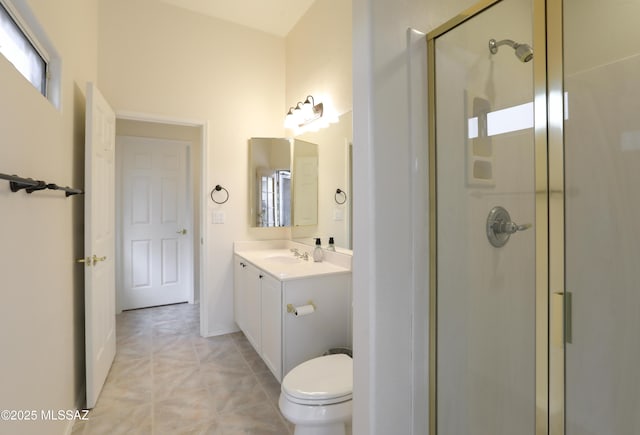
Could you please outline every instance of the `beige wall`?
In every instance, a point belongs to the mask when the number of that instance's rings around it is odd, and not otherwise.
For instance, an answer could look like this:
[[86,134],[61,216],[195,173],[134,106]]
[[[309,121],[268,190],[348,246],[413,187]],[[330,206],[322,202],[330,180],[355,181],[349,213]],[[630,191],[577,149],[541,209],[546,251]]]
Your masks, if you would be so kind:
[[[232,243],[236,240],[291,237],[288,229],[248,229],[247,142],[248,137],[284,137],[283,121],[286,108],[311,93],[340,113],[351,110],[351,3],[339,0],[316,2],[285,39],[147,0],[100,1],[99,87],[116,111],[135,112],[208,122],[205,168],[208,190],[219,183],[230,191],[230,201],[221,207],[207,200],[207,217],[206,262],[217,267],[205,267],[208,297],[212,304],[204,309],[208,314],[208,334],[223,333],[235,329],[232,314]],[[224,211],[226,219],[225,225],[210,225],[210,215],[215,210]],[[139,31],[144,21],[144,32]]]
[[[326,110],[338,115],[346,115],[342,117],[339,124],[333,124],[328,128],[317,132],[302,134],[297,138],[319,144],[319,192],[318,225],[293,228],[292,233],[293,238],[313,245],[313,237],[321,237],[325,247],[330,236],[335,236],[338,247],[350,248],[348,229],[349,212],[346,205],[338,208],[334,201],[334,194],[337,187],[346,190],[348,182],[347,159],[344,141],[352,141],[351,112],[353,104],[352,77],[352,0],[324,0],[315,2],[286,37],[286,106],[283,113],[299,101],[304,101],[307,95],[313,95],[316,103],[322,102]],[[345,221],[335,221],[333,215],[336,208],[345,213]]]
[[[99,17],[99,88],[117,112],[135,112],[185,120],[195,120],[206,124],[205,174],[206,190],[202,196],[206,206],[204,267],[207,286],[203,289],[210,304],[204,307],[207,314],[208,334],[219,334],[236,330],[233,318],[233,296],[232,249],[233,241],[261,237],[282,237],[278,230],[249,232],[247,220],[247,139],[252,136],[281,137],[284,133],[282,124],[284,103],[285,51],[283,38],[194,13],[159,2],[146,0],[110,0],[100,2]],[[210,191],[218,183],[229,191],[229,202],[217,206],[208,197]],[[216,210],[225,213],[225,224],[211,224],[211,215]]]
[[[76,186],[83,186],[84,98],[85,81],[94,80],[115,109],[206,122],[207,189],[220,183],[230,190],[230,201],[220,208],[226,214],[226,225],[207,225],[208,293],[214,304],[208,309],[211,334],[232,326],[232,241],[241,239],[278,237],[285,234],[267,230],[247,230],[247,138],[254,136],[283,136],[283,112],[308,94],[330,97],[338,114],[352,108],[351,46],[343,42],[351,38],[351,2],[332,0],[317,1],[286,40],[147,0],[102,0],[61,0],[27,0],[63,59],[62,110],[58,112],[26,83],[4,59],[0,58],[0,171]],[[65,199],[59,192],[9,193],[7,182],[0,182],[0,271],[3,302],[0,306],[0,348],[2,352],[0,408],[72,409],[80,397],[84,374],[82,270],[72,260],[82,255],[82,197]],[[384,150],[384,131],[396,133],[397,125],[406,125],[394,116],[395,105],[370,104],[369,88],[377,84],[401,94],[403,75],[392,74],[397,56],[403,56],[406,26],[412,25],[426,31],[446,20],[474,1],[412,0],[392,5],[381,0],[357,0],[359,15],[353,17],[354,33],[359,35],[360,75],[359,107],[354,113],[364,146],[369,140],[363,118],[373,108],[377,142],[357,155],[356,178],[361,180],[358,190],[362,193],[360,243],[354,248],[362,254],[359,295],[385,293],[365,278],[375,245],[363,240],[386,232],[388,227],[368,223],[368,211],[379,211],[383,217],[393,211],[368,209],[376,198],[366,199],[370,194],[384,202],[388,192],[372,190],[366,183],[370,178],[370,152]],[[368,411],[385,419],[384,401],[367,401],[369,389],[358,384],[358,418],[370,419]],[[16,429],[14,433],[63,433],[65,424],[39,422]],[[387,354],[384,339],[374,354],[363,341],[376,340],[376,335],[360,334],[361,362]],[[397,312],[377,313],[389,319],[389,337],[404,333],[406,324],[391,323],[405,314],[396,302]],[[376,323],[376,313],[365,296],[360,302],[360,311],[372,314],[356,317],[361,329]],[[366,383],[384,378],[384,371],[373,371],[356,365]],[[394,260],[376,273],[380,276],[407,272]],[[403,153],[381,153],[391,166],[406,163]],[[383,101],[387,91],[380,89],[374,99]],[[370,47],[374,47],[376,63],[371,61]],[[394,141],[402,143],[404,136],[395,134]],[[207,218],[215,207],[208,201]],[[385,252],[393,252],[394,242]]]
[[298,101],[304,101],[307,95],[313,95],[316,103],[321,102],[333,108],[338,116],[352,109],[352,14],[351,0],[322,0],[314,3],[286,37],[286,106],[282,115],[284,122],[284,115],[289,107],[295,106]]
[[[336,247],[351,249],[350,227],[349,222],[351,218],[351,205],[353,200],[350,177],[351,169],[349,165],[350,161],[348,153],[350,145],[353,141],[352,124],[352,111],[345,113],[339,118],[339,122],[316,132],[308,132],[296,137],[297,139],[317,144],[319,161],[318,192],[318,225],[309,227],[296,227],[291,229],[292,237],[298,241],[309,244],[314,244],[314,237],[321,237],[323,247],[328,245],[329,237],[334,237]],[[336,192],[338,188],[346,192],[347,198],[339,197],[338,200],[346,202],[339,205],[336,200]],[[336,214],[341,214],[343,218],[336,218]]]
[[[62,192],[10,193],[8,182],[0,181],[0,292],[2,299],[0,306],[0,347],[2,354],[0,366],[0,409],[72,409],[83,404],[84,364],[84,322],[83,269],[73,259],[83,256],[83,197],[66,198]],[[83,187],[84,153],[84,97],[86,81],[95,81],[97,74],[97,2],[84,0],[29,0],[28,4],[61,57],[63,66],[61,110],[57,110],[34,89],[4,58],[0,56],[0,172],[19,175],[75,187]],[[0,432],[26,434],[63,433],[70,422],[39,421],[20,424],[0,423]]]

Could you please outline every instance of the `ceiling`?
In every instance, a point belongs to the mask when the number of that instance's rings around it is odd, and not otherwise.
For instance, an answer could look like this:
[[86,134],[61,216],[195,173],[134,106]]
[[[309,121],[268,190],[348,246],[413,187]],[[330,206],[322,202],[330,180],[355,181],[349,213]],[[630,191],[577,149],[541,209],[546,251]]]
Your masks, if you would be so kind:
[[192,11],[256,29],[279,36],[286,36],[293,27],[306,12],[315,0],[159,0],[159,1]]

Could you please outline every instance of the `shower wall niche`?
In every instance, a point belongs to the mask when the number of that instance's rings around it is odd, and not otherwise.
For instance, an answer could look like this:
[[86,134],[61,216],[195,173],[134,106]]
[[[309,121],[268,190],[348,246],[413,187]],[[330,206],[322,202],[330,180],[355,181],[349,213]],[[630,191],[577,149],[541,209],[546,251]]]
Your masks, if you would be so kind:
[[[486,98],[474,97],[471,100],[471,116],[467,123],[467,154],[466,158],[467,186],[494,186],[493,175],[493,152],[492,139],[488,136],[487,129],[487,116],[491,109],[490,103]],[[467,100],[471,99],[467,95]]]

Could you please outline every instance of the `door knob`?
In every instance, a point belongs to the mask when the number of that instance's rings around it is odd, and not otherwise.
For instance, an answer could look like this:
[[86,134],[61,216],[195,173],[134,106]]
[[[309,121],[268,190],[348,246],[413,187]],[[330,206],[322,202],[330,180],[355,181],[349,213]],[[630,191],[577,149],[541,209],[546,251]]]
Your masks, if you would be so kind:
[[93,263],[94,267],[98,262],[103,261],[104,261],[108,258],[106,256],[98,257],[94,254],[92,258]]
[[499,206],[495,206],[490,212],[487,218],[486,227],[487,237],[492,246],[497,247],[502,247],[507,243],[511,235],[517,232],[526,230],[532,227],[532,224],[523,224],[519,225],[511,221],[511,218],[507,210]]
[[94,254],[92,257],[88,257],[82,258],[76,260],[77,263],[84,263],[88,266],[96,265],[99,261],[104,261],[108,258],[106,256],[98,257]]
[[183,230],[178,230],[176,233],[178,234],[185,235],[187,234],[187,230],[185,229],[181,229]]
[[85,258],[81,258],[76,260],[77,263],[84,263],[88,266],[91,266],[92,260],[92,258],[91,257],[87,257]]

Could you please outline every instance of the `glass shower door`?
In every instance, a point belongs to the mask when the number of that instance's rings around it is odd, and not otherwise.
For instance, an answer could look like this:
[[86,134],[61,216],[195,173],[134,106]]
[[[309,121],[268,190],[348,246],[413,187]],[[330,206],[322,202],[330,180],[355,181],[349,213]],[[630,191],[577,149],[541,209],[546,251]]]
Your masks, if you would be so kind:
[[535,173],[533,110],[532,4],[530,0],[514,0],[498,3],[434,39],[435,62],[436,247],[436,422],[438,435],[517,435],[536,434],[536,282]]
[[640,1],[616,0],[602,1],[564,0],[564,87],[566,98],[564,130],[565,148],[565,175],[566,291],[572,295],[565,348],[566,378],[566,435],[621,435],[640,434],[640,78],[640,29],[636,21],[640,11]]

